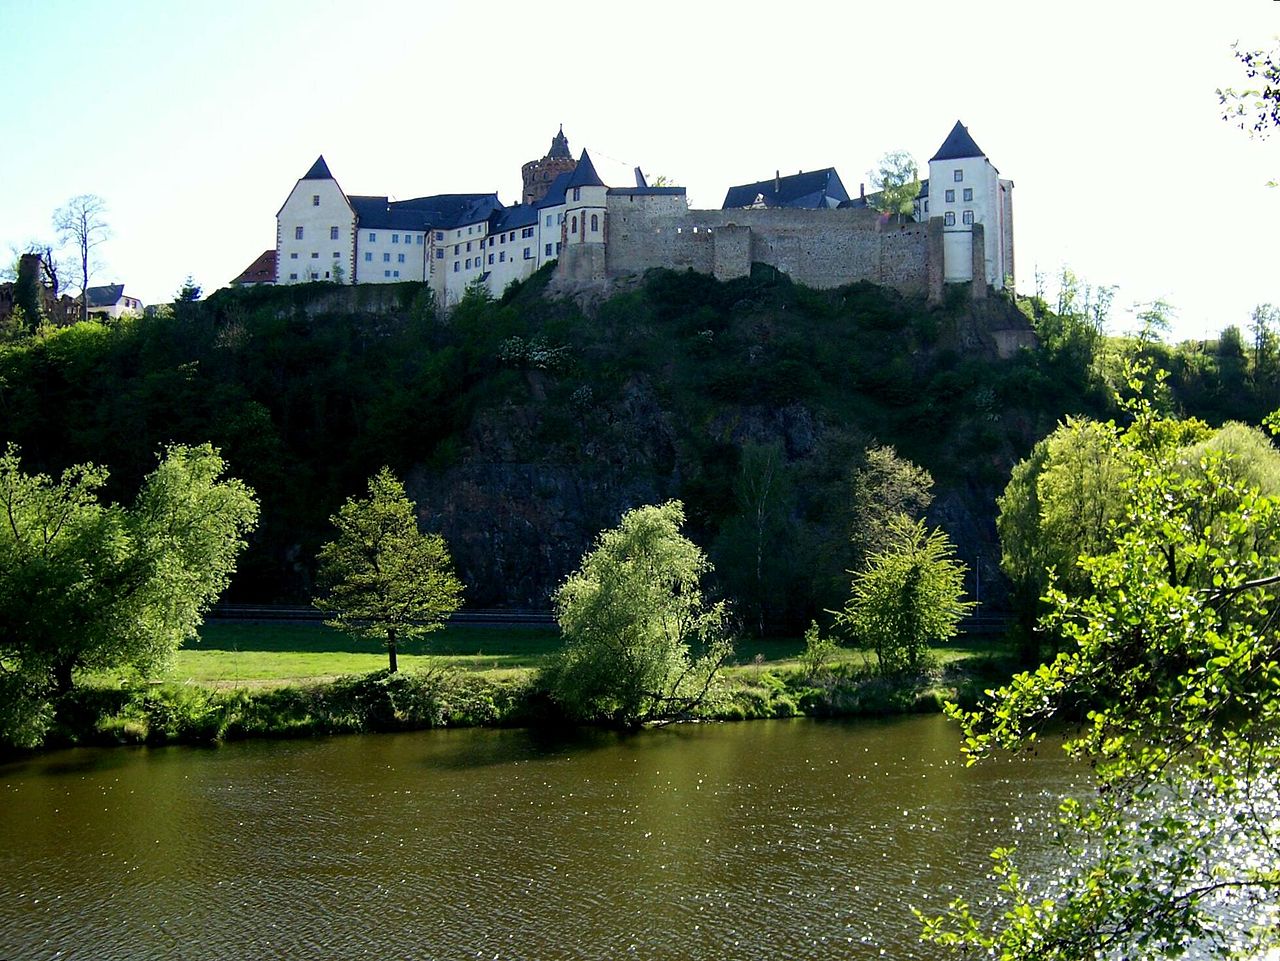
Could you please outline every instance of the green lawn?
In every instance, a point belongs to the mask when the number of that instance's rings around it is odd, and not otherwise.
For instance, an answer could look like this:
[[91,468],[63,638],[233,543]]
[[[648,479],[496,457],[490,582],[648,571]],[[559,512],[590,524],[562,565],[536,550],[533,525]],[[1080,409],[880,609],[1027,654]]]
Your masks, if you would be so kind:
[[[359,640],[317,623],[254,623],[215,621],[202,626],[199,639],[178,652],[168,680],[218,685],[269,686],[321,680],[349,674],[368,673],[388,666],[386,651],[374,643]],[[555,627],[494,627],[452,626],[399,647],[399,667],[412,672],[432,665],[515,675],[535,669],[545,655],[560,647],[560,635]],[[733,662],[741,669],[796,667],[804,645],[802,639],[740,640]],[[962,637],[952,644],[939,647],[936,654],[943,663],[1005,653],[1005,646],[998,638]],[[835,660],[865,663],[869,655],[859,651],[841,649]]]
[[[206,684],[238,684],[262,685],[324,679],[347,674],[368,673],[388,666],[386,651],[376,643],[359,640],[317,623],[285,624],[273,623],[211,622],[201,627],[199,639],[179,651],[168,679]],[[542,657],[560,645],[556,628],[498,627],[447,627],[423,639],[399,645],[398,657],[400,669],[412,671],[431,665],[445,665],[472,670],[515,672],[535,668]]]

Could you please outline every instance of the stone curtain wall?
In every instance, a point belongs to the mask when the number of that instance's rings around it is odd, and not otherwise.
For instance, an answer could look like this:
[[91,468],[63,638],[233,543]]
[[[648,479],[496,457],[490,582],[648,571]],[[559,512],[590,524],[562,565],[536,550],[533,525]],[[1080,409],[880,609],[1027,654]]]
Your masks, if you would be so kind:
[[912,294],[930,293],[929,229],[925,223],[879,224],[875,213],[867,210],[686,210],[680,197],[610,196],[608,210],[607,274],[611,277],[642,272],[653,267],[688,268],[725,280],[748,274],[753,261],[772,265],[798,282],[816,288],[831,288],[864,279]]

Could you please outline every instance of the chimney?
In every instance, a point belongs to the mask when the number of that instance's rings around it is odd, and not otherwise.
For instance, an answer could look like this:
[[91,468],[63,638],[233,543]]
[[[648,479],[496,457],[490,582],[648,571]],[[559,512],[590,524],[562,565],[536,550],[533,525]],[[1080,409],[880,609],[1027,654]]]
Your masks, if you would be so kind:
[[636,166],[634,169],[634,173],[636,185],[637,188],[646,188],[648,185],[640,167]]
[[774,190],[776,195],[780,190],[780,170],[775,169],[775,181]]
[[860,183],[860,197],[865,198],[865,183]]

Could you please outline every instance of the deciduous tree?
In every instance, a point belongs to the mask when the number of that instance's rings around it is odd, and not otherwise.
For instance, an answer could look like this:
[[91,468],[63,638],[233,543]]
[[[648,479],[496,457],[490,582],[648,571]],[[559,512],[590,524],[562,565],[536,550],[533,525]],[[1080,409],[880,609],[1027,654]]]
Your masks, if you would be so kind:
[[953,638],[963,617],[975,605],[963,600],[965,565],[956,560],[951,542],[942,529],[929,530],[923,521],[914,521],[900,514],[890,522],[888,542],[884,549],[871,555],[865,568],[854,575],[850,597],[844,610],[837,615],[837,622],[849,632],[856,644],[875,650],[880,671],[884,676],[916,671],[926,665],[930,645]]
[[368,497],[350,498],[331,519],[339,534],[336,539],[325,544],[320,551],[318,577],[323,593],[313,603],[331,616],[325,624],[358,636],[383,642],[388,652],[390,672],[397,672],[397,647],[400,642],[438,629],[460,605],[463,586],[454,573],[452,561],[442,536],[420,531],[415,515],[415,504],[409,500],[402,484],[386,466],[368,481]]
[[921,191],[921,186],[917,164],[908,152],[899,150],[887,153],[881,158],[876,169],[870,172],[870,180],[879,193],[868,198],[868,204],[882,214],[895,215],[900,224],[903,215],[913,215],[915,202]]
[[711,568],[702,551],[679,532],[685,516],[681,502],[671,501],[659,506],[646,506],[624,513],[618,527],[602,533],[579,567],[557,590],[553,602],[566,645],[543,674],[553,698],[573,717],[627,727],[687,717],[706,696],[732,649],[724,634],[726,612],[723,602],[708,603],[699,582]]
[[204,613],[227,585],[245,537],[256,523],[257,505],[253,493],[240,481],[223,477],[225,464],[211,445],[170,447],[144,483],[132,508],[100,502],[99,494],[108,472],[89,463],[68,469],[59,480],[22,473],[17,448],[11,445],[0,459],[0,672],[31,705],[45,705],[71,688],[77,671],[129,668],[147,672],[163,668],[181,642],[192,637]]
[[1188,471],[1178,426],[1163,419],[1148,401],[1138,401],[1130,430],[1111,429],[1111,456],[1125,463],[1125,496],[1110,545],[1080,561],[1089,589],[1079,596],[1052,589],[1047,624],[1067,637],[1071,649],[1032,673],[1018,675],[977,712],[953,711],[964,723],[971,762],[1000,750],[1032,747],[1046,726],[1088,705],[1088,722],[1065,745],[1072,755],[1088,762],[1097,780],[1097,792],[1064,802],[1058,832],[1063,871],[1034,881],[1021,875],[1012,849],[996,850],[997,903],[978,911],[957,900],[943,916],[925,920],[925,939],[966,952],[1005,959],[1073,959],[1103,957],[1263,957],[1280,945],[1275,909],[1280,883],[1280,641],[1275,614],[1280,601],[1280,502],[1261,494],[1232,464],[1232,454],[1206,446],[1195,471]]
[[83,194],[72,198],[53,214],[53,224],[61,242],[73,244],[81,271],[81,319],[86,320],[88,315],[87,290],[91,274],[94,268],[93,251],[110,238],[110,229],[105,217],[107,206],[104,199],[94,194]]

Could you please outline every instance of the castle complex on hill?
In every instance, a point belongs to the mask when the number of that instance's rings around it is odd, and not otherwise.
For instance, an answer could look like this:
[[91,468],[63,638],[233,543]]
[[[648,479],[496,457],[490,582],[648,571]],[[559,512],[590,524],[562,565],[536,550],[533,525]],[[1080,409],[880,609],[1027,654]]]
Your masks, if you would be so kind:
[[[321,156],[296,184],[277,215],[274,282],[281,285],[311,282],[366,283],[427,282],[443,304],[457,302],[468,285],[480,280],[495,294],[551,261],[556,261],[555,285],[566,290],[603,284],[656,267],[697,270],[725,280],[748,274],[753,263],[769,264],[807,286],[827,288],[865,280],[939,300],[946,283],[971,283],[975,298],[1013,282],[1012,182],[1002,178],[959,121],[930,161],[911,222],[899,224],[873,210],[874,195],[850,198],[833,167],[731,187],[720,210],[690,210],[683,187],[649,186],[637,167],[634,187],[609,187],[602,181],[585,149],[575,162],[561,128],[544,158],[524,164],[522,202],[505,207],[494,193],[433,195],[400,201],[344,193]],[[259,283],[271,276],[269,251],[253,266]]]

